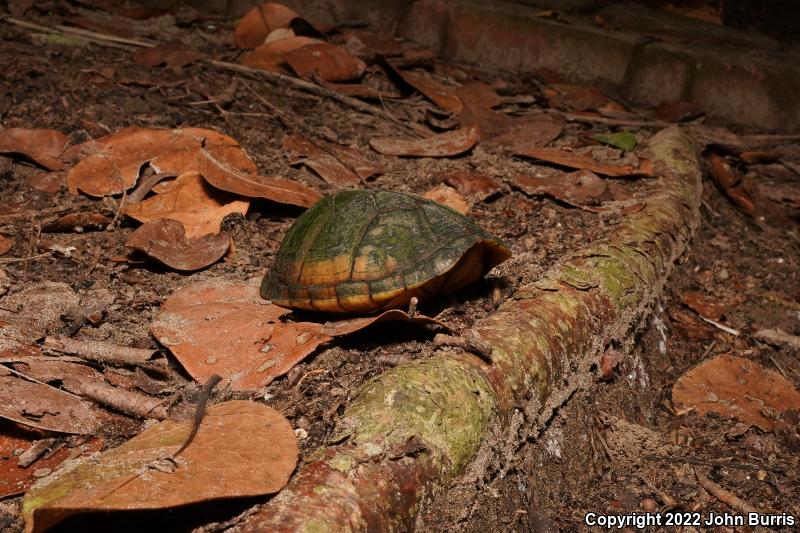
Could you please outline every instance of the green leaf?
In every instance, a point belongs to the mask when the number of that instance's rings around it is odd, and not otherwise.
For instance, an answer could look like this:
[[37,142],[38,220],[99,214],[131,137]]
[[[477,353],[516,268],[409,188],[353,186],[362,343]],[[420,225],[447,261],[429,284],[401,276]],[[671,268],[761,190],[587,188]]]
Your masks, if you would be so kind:
[[622,132],[603,134],[596,134],[592,136],[592,139],[605,144],[619,148],[626,151],[633,150],[637,143],[636,135],[628,131],[622,131]]

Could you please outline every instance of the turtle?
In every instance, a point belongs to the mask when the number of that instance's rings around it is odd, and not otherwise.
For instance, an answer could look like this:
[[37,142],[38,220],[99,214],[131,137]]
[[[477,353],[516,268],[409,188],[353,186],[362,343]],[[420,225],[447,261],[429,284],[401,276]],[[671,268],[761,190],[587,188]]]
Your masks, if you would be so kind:
[[368,314],[407,306],[414,296],[423,304],[438,295],[450,294],[480,279],[485,273],[511,256],[509,248],[497,237],[482,229],[467,217],[448,207],[412,194],[382,190],[344,190],[320,200],[297,218],[284,237],[272,266],[264,277],[260,289],[261,296],[279,307],[333,313]]

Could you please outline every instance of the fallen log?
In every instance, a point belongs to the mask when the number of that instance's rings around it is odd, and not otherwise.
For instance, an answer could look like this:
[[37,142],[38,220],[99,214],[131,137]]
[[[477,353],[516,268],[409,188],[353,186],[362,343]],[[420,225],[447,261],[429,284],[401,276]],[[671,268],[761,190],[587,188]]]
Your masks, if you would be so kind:
[[564,259],[541,280],[518,289],[514,297],[474,328],[478,339],[491,349],[491,363],[461,350],[401,365],[366,383],[340,420],[331,445],[310,458],[285,489],[237,528],[242,531],[340,531],[412,529],[419,506],[426,493],[450,483],[472,461],[488,433],[501,434],[503,446],[481,452],[509,456],[520,443],[542,426],[573,392],[595,380],[593,370],[605,348],[612,344],[624,352],[659,294],[676,258],[683,252],[698,223],[701,186],[699,165],[691,139],[675,127],[658,132],[649,142],[649,156],[656,164],[656,176],[644,209],[625,218],[611,235]]

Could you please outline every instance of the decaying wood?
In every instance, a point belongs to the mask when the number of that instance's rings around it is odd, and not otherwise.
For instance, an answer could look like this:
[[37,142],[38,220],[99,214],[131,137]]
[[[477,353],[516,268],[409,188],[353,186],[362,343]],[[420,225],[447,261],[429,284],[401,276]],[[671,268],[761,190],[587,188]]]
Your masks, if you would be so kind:
[[366,383],[340,420],[332,441],[340,444],[327,448],[301,469],[289,485],[240,527],[243,531],[352,530],[391,530],[412,528],[421,500],[432,486],[450,483],[475,456],[490,428],[502,425],[505,449],[485,451],[511,456],[518,445],[546,421],[573,392],[593,379],[591,369],[610,341],[629,348],[633,332],[649,312],[674,262],[684,249],[698,223],[701,186],[701,174],[692,141],[675,127],[657,133],[650,141],[648,156],[656,162],[658,174],[644,209],[626,217],[609,237],[571,256],[534,285],[518,288],[513,301],[508,301],[473,328],[478,338],[491,347],[491,363],[467,353],[441,355],[400,365]]
[[128,347],[102,341],[84,340],[78,340],[67,337],[47,336],[44,341],[43,346],[46,350],[77,356],[81,358],[105,363],[138,366],[148,366],[147,364],[157,350]]

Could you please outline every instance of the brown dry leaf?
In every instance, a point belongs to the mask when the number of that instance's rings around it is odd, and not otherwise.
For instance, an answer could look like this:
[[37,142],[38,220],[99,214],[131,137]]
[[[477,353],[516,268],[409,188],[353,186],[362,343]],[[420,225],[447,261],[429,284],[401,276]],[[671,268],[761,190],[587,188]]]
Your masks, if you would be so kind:
[[0,417],[37,429],[66,433],[83,434],[95,434],[105,419],[105,414],[91,402],[48,385],[27,380],[15,375],[0,364]]
[[360,179],[366,179],[383,173],[384,169],[382,165],[369,159],[361,152],[355,148],[319,141],[318,146],[325,150],[354,172]]
[[731,201],[741,210],[751,216],[756,217],[758,208],[757,203],[759,196],[757,186],[751,181],[745,179],[728,164],[723,158],[716,154],[711,154],[709,158],[711,176],[720,188]]
[[503,113],[491,109],[501,104],[502,100],[497,94],[495,89],[488,84],[481,82],[474,82],[455,89],[456,94],[462,102],[463,107],[459,114],[459,119],[462,127],[478,125],[483,139],[490,138],[507,131],[507,123],[512,119]]
[[424,193],[421,197],[431,200],[455,210],[462,214],[466,214],[470,207],[470,205],[464,197],[455,189],[447,185],[440,184],[436,187]]
[[382,37],[374,33],[366,31],[353,31],[344,32],[342,36],[346,49],[351,53],[356,56],[368,59],[372,59],[377,55],[385,57],[390,57],[402,55],[403,49],[401,41],[393,38]]
[[363,83],[329,83],[319,79],[319,84],[324,87],[344,95],[373,100],[399,99],[403,97],[402,93],[392,90],[387,90],[383,88],[379,89]]
[[0,132],[0,153],[7,154],[12,153],[21,154],[45,168],[52,171],[62,170],[65,166],[61,158],[66,148],[68,141],[67,136],[56,130],[49,129],[3,128]]
[[222,220],[229,214],[238,213],[244,215],[247,211],[250,203],[248,199],[243,199],[211,187],[196,170],[179,175],[168,191],[123,208],[123,213],[143,223],[161,219],[168,219],[182,222],[186,238],[195,239],[206,235],[219,233]]
[[26,285],[21,291],[5,296],[0,304],[0,350],[4,349],[3,338],[8,330],[16,330],[31,340],[37,340],[45,336],[50,329],[61,323],[60,317],[69,309],[78,305],[80,300],[78,296],[68,284],[60,282],[50,282],[46,281]]
[[478,142],[480,136],[478,126],[472,126],[420,139],[375,138],[370,140],[370,146],[376,151],[385,155],[420,157],[448,157],[458,155],[472,149]]
[[608,104],[610,101],[599,88],[575,85],[563,84],[554,84],[544,89],[543,92],[551,107],[570,110],[571,111],[580,111],[595,110]]
[[513,153],[518,153],[543,147],[560,136],[566,123],[565,119],[561,116],[542,114],[536,114],[527,116],[511,118],[504,122],[502,132],[486,140],[484,144],[488,147],[498,147]]
[[601,201],[613,199],[608,182],[600,178],[594,173],[587,171],[579,171],[562,176],[538,178],[523,176],[516,176],[511,179],[513,185],[530,196],[541,196],[546,195],[578,207],[597,203]]
[[55,193],[66,187],[66,173],[62,171],[49,172],[41,171],[28,176],[28,182],[31,187],[42,192]]
[[43,437],[32,432],[23,430],[20,426],[5,423],[0,426],[0,459],[0,490],[0,499],[10,496],[23,493],[38,480],[37,473],[57,470],[64,462],[75,454],[79,456],[99,451],[102,447],[104,441],[100,438],[93,438],[77,446],[63,446],[46,453],[32,464],[24,468],[19,465],[16,450],[28,450]]
[[234,44],[240,48],[254,48],[264,43],[267,36],[276,29],[288,28],[292,20],[300,16],[294,11],[283,4],[267,2],[254,7],[241,19],[234,32]]
[[652,176],[654,171],[651,160],[640,159],[638,168],[631,165],[620,165],[601,162],[588,155],[579,154],[556,148],[533,148],[514,152],[518,155],[540,160],[561,166],[590,171],[600,175],[620,177],[624,176],[641,175]]
[[179,449],[191,431],[192,420],[162,422],[147,429],[121,446],[79,462],[34,486],[25,496],[23,511],[27,531],[34,533],[42,531],[75,514],[90,512],[172,508],[187,504],[228,498],[260,496],[277,492],[286,484],[297,463],[299,452],[296,437],[290,423],[280,413],[265,405],[246,401],[229,401],[209,408],[192,443],[174,460],[168,459]]
[[217,280],[197,282],[178,290],[165,300],[157,317],[150,327],[151,333],[168,348],[195,380],[204,383],[212,374],[219,374],[229,381],[234,389],[252,389],[264,386],[285,373],[324,343],[336,336],[352,333],[376,322],[405,319],[417,323],[436,323],[432,319],[420,316],[409,319],[407,314],[397,310],[389,311],[377,316],[322,323],[308,322],[282,322],[281,318],[288,314],[289,310],[275,306],[259,296],[259,280],[255,279],[247,282],[232,282]]
[[366,68],[366,64],[339,46],[324,42],[319,42],[289,51],[284,54],[285,61],[299,77],[309,79],[319,79],[329,82],[343,82],[357,79],[362,76]]
[[14,244],[14,239],[5,235],[0,234],[0,256],[1,256],[9,252],[12,248]]
[[456,93],[456,89],[448,87],[430,77],[427,73],[402,70],[388,62],[385,62],[391,72],[395,74],[411,87],[415,89],[431,101],[446,111],[457,114],[461,112],[463,108],[463,103]]
[[158,219],[146,223],[130,234],[125,243],[126,247],[140,251],[174,269],[184,271],[191,271],[204,268],[214,263],[223,257],[230,247],[230,237],[228,233],[223,231],[216,234],[210,234],[194,238],[187,237],[182,223],[176,220]]
[[775,421],[764,414],[768,409],[779,414],[789,409],[800,409],[800,394],[792,383],[776,372],[765,368],[752,360],[725,354],[705,362],[686,373],[674,384],[672,391],[673,404],[679,411],[693,406],[701,416],[711,412],[736,418],[743,422],[755,425],[765,431],[772,431]]
[[709,324],[698,319],[696,315],[680,307],[671,307],[668,311],[671,319],[673,328],[684,337],[690,340],[697,341],[707,340],[714,338],[717,330]]
[[359,176],[344,165],[334,156],[317,146],[301,135],[291,134],[286,136],[282,144],[282,148],[295,153],[301,158],[299,162],[303,163],[310,168],[329,184],[344,188],[356,185],[360,182]]
[[77,195],[79,190],[91,196],[102,196],[121,193],[134,185],[138,180],[142,167],[147,163],[158,173],[180,174],[198,169],[201,149],[240,171],[255,173],[257,168],[237,142],[229,137],[209,129],[197,128],[163,130],[129,127],[103,138],[80,145],[77,152],[82,158],[69,172],[67,182],[70,193]]
[[201,150],[201,156],[199,164],[200,172],[206,181],[218,189],[250,198],[264,198],[275,202],[303,207],[309,207],[318,201],[321,197],[319,193],[300,183],[280,178],[262,176],[255,173],[242,172],[232,167],[205,150]]
[[173,69],[177,70],[186,65],[200,60],[208,56],[204,53],[193,50],[179,44],[169,44],[151,48],[143,48],[136,51],[131,55],[134,62],[140,65],[152,68],[164,65]]
[[79,212],[63,215],[41,226],[41,232],[46,233],[80,232],[96,230],[103,230],[113,222],[111,218],[100,213]]
[[436,177],[436,180],[447,184],[454,188],[463,196],[474,202],[483,201],[501,191],[500,184],[494,179],[489,176],[480,173],[455,169],[440,172]]
[[698,291],[692,291],[681,294],[683,303],[701,316],[718,322],[726,312],[726,304],[717,301],[715,302],[709,301],[704,294]]
[[286,63],[285,55],[292,51],[303,47],[322,42],[321,40],[303,36],[292,36],[262,44],[253,50],[242,55],[240,63],[247,66],[273,72],[281,73],[287,71],[283,67]]

